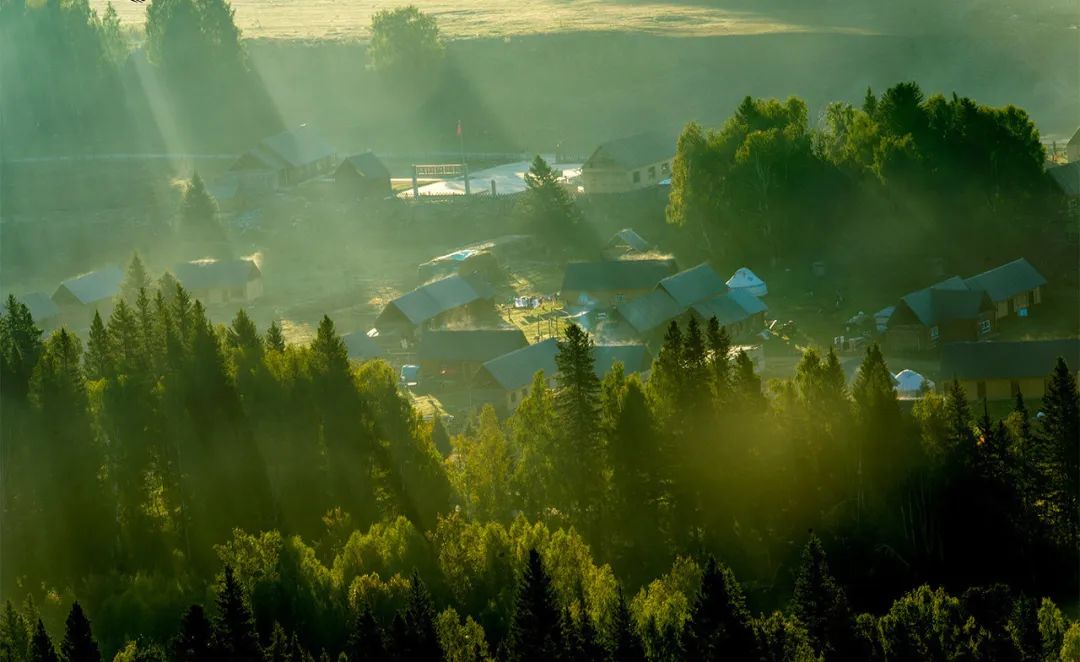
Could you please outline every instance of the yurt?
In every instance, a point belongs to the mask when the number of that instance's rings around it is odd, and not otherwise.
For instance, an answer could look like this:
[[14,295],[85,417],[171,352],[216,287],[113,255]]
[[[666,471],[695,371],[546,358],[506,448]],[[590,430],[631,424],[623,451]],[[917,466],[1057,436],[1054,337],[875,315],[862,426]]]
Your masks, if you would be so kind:
[[766,283],[748,268],[743,267],[738,269],[726,283],[733,290],[741,290],[759,297],[766,295],[768,292]]
[[895,375],[895,383],[898,396],[899,399],[917,399],[923,396],[927,391],[934,389],[934,383],[917,372],[908,369],[904,369]]

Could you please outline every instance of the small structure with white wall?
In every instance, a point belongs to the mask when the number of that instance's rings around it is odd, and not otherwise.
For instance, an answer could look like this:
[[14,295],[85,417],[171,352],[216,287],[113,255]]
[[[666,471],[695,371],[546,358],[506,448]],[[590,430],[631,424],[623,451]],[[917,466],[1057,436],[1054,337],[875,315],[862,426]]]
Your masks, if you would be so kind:
[[749,268],[741,267],[726,281],[727,286],[733,290],[741,290],[758,297],[767,295],[768,291],[766,283],[752,271]]
[[208,304],[214,304],[232,302],[250,302],[263,295],[262,273],[254,260],[248,259],[227,260],[201,259],[175,265],[173,272],[179,283],[197,299]]

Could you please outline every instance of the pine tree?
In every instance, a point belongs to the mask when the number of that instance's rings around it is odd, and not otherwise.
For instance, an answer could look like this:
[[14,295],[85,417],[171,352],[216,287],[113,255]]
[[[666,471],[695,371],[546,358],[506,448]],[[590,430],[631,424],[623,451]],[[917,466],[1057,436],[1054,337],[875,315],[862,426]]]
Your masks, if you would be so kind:
[[286,344],[281,328],[275,320],[270,326],[266,333],[265,342],[267,349],[281,352],[285,352]]
[[414,571],[410,580],[410,590],[409,601],[405,610],[404,621],[407,634],[407,659],[418,660],[442,660],[442,654],[435,628],[435,610],[428,590],[416,571]]
[[364,604],[359,609],[348,637],[346,648],[347,662],[377,662],[385,657],[386,651],[381,630],[375,620],[368,605]]
[[217,203],[206,189],[201,177],[195,172],[189,185],[185,190],[181,200],[180,211],[180,225],[182,233],[188,239],[206,245],[216,244],[225,240],[224,231],[217,219]]
[[63,662],[100,662],[101,656],[98,646],[93,637],[91,630],[91,625],[78,602],[73,602],[66,621],[65,635],[60,648],[60,657]]
[[190,606],[181,619],[179,630],[172,642],[171,648],[173,659],[179,662],[197,662],[203,660],[210,659],[214,652],[213,639],[213,626],[207,618],[202,606],[196,604]]
[[28,393],[30,378],[43,348],[42,331],[37,327],[27,306],[16,299],[13,294],[8,296],[4,314],[0,318],[0,381],[3,385],[4,395],[19,400],[24,399]]
[[87,348],[84,358],[85,369],[87,377],[92,380],[100,379],[111,375],[113,371],[112,353],[108,334],[99,312],[95,311],[88,334]]
[[687,645],[689,658],[703,662],[728,659],[743,660],[756,659],[757,649],[750,614],[741,588],[730,569],[718,563],[710,556],[702,577],[701,587],[693,606],[687,626]]
[[517,212],[533,230],[537,234],[544,239],[560,245],[568,241],[576,243],[580,246],[587,246],[586,241],[575,242],[579,237],[582,216],[574,201],[558,180],[562,174],[552,168],[540,156],[536,156],[524,178],[528,191],[520,199]]
[[1066,534],[1071,545],[1075,545],[1078,535],[1077,514],[1080,510],[1080,455],[1077,451],[1077,445],[1080,438],[1080,400],[1075,379],[1064,359],[1059,357],[1050,376],[1042,404],[1043,415],[1041,432],[1045,439],[1051,470],[1051,494],[1057,508],[1060,521],[1059,529]]
[[613,662],[645,662],[645,654],[639,637],[637,633],[621,587],[617,588],[616,602],[612,616],[610,657]]
[[541,557],[535,549],[531,548],[517,594],[514,613],[509,634],[509,659],[515,662],[544,662],[556,659],[562,648],[560,633],[560,616],[551,580],[544,568]]
[[603,460],[599,432],[599,398],[600,382],[595,373],[592,340],[577,324],[569,324],[563,341],[559,342],[556,358],[558,387],[553,400],[562,426],[561,444],[556,459],[556,467],[569,482],[572,508],[581,511],[590,511],[599,501],[604,486],[595,478],[602,473]]
[[148,273],[138,254],[134,253],[120,286],[119,297],[130,305],[134,305],[140,291],[149,289],[151,285],[151,281]]
[[217,600],[218,614],[214,628],[214,639],[217,652],[226,659],[238,662],[253,662],[262,660],[262,653],[255,630],[253,619],[242,589],[230,565],[225,565],[223,581],[218,592]]
[[729,358],[731,343],[725,328],[720,325],[715,315],[709,319],[706,335],[709,357],[709,365],[711,369],[711,379],[714,396],[718,402],[724,403],[728,400],[731,387],[731,366]]
[[814,650],[827,659],[845,659],[853,652],[854,630],[854,620],[845,593],[832,576],[829,570],[824,549],[818,537],[812,533],[803,551],[801,568],[797,577],[789,611],[806,627]]
[[672,321],[668,327],[660,350],[654,362],[651,376],[648,383],[650,396],[662,421],[666,424],[669,419],[675,418],[683,400],[685,389],[685,377],[682,364],[684,354],[683,347],[683,336],[677,321]]
[[40,618],[39,618],[34,629],[30,644],[28,662],[60,662],[52,642]]
[[706,400],[710,395],[711,385],[707,362],[705,338],[702,334],[696,318],[691,317],[687,324],[687,329],[682,349],[682,362],[686,387],[684,395],[683,408],[688,414],[696,415],[701,412]]

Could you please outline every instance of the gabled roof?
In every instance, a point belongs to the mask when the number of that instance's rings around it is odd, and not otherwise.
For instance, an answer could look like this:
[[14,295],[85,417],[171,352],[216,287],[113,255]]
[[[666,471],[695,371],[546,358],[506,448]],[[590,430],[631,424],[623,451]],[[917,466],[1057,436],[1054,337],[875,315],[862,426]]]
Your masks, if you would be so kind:
[[455,361],[484,362],[529,345],[523,332],[515,327],[498,329],[451,329],[427,331],[420,337],[419,358],[423,361]]
[[732,290],[726,294],[695,304],[692,308],[704,321],[715,317],[721,326],[740,322],[766,310],[767,306],[756,297],[746,292],[738,290]]
[[1022,293],[1030,291],[1047,283],[1046,279],[1024,257],[1013,261],[990,270],[965,279],[965,284],[972,290],[985,290],[992,301],[1000,302]]
[[494,295],[490,285],[480,280],[455,274],[443,279],[434,281],[413,290],[392,301],[386,305],[395,307],[413,324],[419,324],[431,319],[442,313],[480,300],[491,299]]
[[625,228],[617,232],[608,242],[609,247],[625,245],[636,251],[644,252],[650,249],[650,244],[634,230],[629,228]]
[[583,169],[620,167],[627,170],[671,159],[676,154],[676,140],[668,135],[655,132],[645,132],[600,144],[583,165]]
[[124,276],[122,271],[117,266],[112,266],[63,281],[53,296],[54,301],[59,291],[65,289],[82,304],[89,304],[112,298],[119,292],[119,288]]
[[339,172],[342,168],[351,167],[356,173],[366,177],[376,179],[388,179],[390,175],[389,171],[380,159],[372,152],[368,151],[360,154],[349,156],[344,159],[339,167]]
[[[938,322],[936,311],[937,307],[931,293],[935,291],[949,290],[956,291],[967,291],[967,287],[963,280],[957,276],[952,276],[945,280],[920,290],[905,295],[901,299],[924,326],[935,326]],[[943,300],[939,296],[939,301]]]
[[1050,376],[1058,357],[1063,357],[1074,375],[1080,365],[1080,339],[1006,342],[967,342],[947,343],[942,346],[940,373],[942,380],[963,379],[971,380],[996,379],[1040,378]]
[[562,291],[604,291],[650,289],[659,281],[675,272],[676,268],[673,259],[647,259],[637,260],[631,259],[597,262],[583,262],[571,263],[566,266],[562,287]]
[[265,139],[259,144],[262,148],[294,167],[301,166],[331,157],[335,154],[334,150],[311,126],[302,125],[297,128],[285,131]]
[[379,358],[385,355],[383,349],[370,337],[363,331],[357,331],[342,336],[342,340],[346,347],[349,359],[364,360]]
[[1047,173],[1051,176],[1064,194],[1071,197],[1076,197],[1080,196],[1080,161],[1074,161],[1074,162],[1049,168],[1047,169]]
[[661,280],[657,286],[665,290],[680,306],[689,306],[720,294],[726,293],[729,289],[724,280],[706,262],[697,266]]
[[659,327],[667,325],[670,321],[682,315],[686,310],[685,306],[680,306],[667,292],[661,289],[655,289],[647,294],[630,301],[619,304],[616,309],[620,316],[639,334],[645,334]]
[[[528,386],[537,372],[543,370],[546,377],[553,377],[557,371],[556,357],[559,351],[556,338],[550,338],[543,341],[498,357],[484,363],[482,368],[498,385],[507,390],[515,390]],[[636,344],[623,344],[621,345],[601,345],[593,347],[594,370],[598,377],[604,377],[616,360],[622,363],[626,374],[644,372],[651,368],[651,356],[644,346]]]
[[1077,129],[1072,136],[1068,142],[1067,145],[1071,146],[1076,145],[1080,145],[1080,128]]
[[44,292],[31,292],[16,298],[28,308],[33,319],[38,322],[57,316],[60,311],[56,304]]
[[261,277],[261,272],[253,260],[240,259],[234,260],[221,260],[206,259],[180,263],[174,266],[173,273],[177,280],[188,290],[197,291],[218,288],[228,288],[244,286],[251,281]]

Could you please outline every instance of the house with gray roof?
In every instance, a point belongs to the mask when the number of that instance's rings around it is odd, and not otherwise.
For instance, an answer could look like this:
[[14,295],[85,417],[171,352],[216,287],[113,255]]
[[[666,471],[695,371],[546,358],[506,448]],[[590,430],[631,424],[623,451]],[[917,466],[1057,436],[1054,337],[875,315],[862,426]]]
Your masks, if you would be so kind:
[[585,304],[612,305],[632,300],[652,290],[659,281],[675,273],[677,269],[674,259],[627,259],[593,262],[579,262],[567,264],[561,288],[562,299],[570,305]]
[[1080,339],[1005,342],[970,342],[948,343],[942,346],[938,386],[943,389],[956,380],[970,399],[1004,400],[1014,398],[1021,392],[1025,398],[1040,398],[1044,396],[1048,379],[1059,357],[1064,359],[1071,372],[1076,375],[1080,366]]
[[60,309],[56,304],[49,296],[42,292],[37,291],[25,294],[17,297],[18,301],[27,307],[35,323],[40,327],[51,327],[60,315]]
[[235,303],[233,302],[248,303],[263,295],[262,273],[254,260],[248,259],[223,260],[209,259],[201,259],[177,264],[173,268],[173,274],[181,285],[195,298],[207,304]]
[[584,190],[588,194],[622,193],[657,185],[671,176],[671,169],[676,150],[676,139],[670,135],[654,132],[647,132],[610,141],[599,145],[581,167]]
[[434,327],[453,320],[465,323],[484,317],[495,317],[493,301],[494,291],[488,283],[476,277],[455,274],[448,277],[428,283],[388,302],[374,323],[381,333],[395,333],[412,338],[419,329]]
[[365,361],[384,358],[387,353],[365,331],[357,331],[342,336],[342,340],[346,348],[349,359],[356,361]]
[[332,169],[336,156],[335,151],[315,129],[305,124],[263,139],[258,145],[241,156],[229,170],[240,172],[273,172],[276,187],[291,186],[311,178],[328,173]]
[[650,243],[634,230],[630,228],[624,228],[616,233],[610,238],[605,247],[605,255],[611,256],[611,259],[617,259],[621,256],[648,252],[653,247]]
[[389,171],[380,159],[373,153],[369,151],[344,158],[335,170],[335,187],[342,198],[349,200],[380,200],[392,196],[392,190]]
[[719,325],[725,329],[730,338],[737,339],[761,331],[764,327],[765,317],[768,307],[757,297],[743,290],[732,290],[724,294],[695,304],[690,308],[702,324],[707,324],[712,318],[716,318]]
[[706,262],[663,279],[659,282],[657,287],[667,292],[679,305],[688,307],[692,305],[723,294],[728,293],[729,289],[724,279],[718,274]]
[[61,316],[68,317],[75,321],[82,322],[87,313],[92,314],[95,309],[106,317],[111,310],[113,301],[119,292],[124,276],[123,272],[119,267],[112,266],[88,273],[63,281],[50,298],[60,310]]
[[[489,360],[482,365],[474,380],[476,384],[496,406],[506,412],[513,411],[527,395],[537,371],[543,371],[547,386],[552,389],[556,387],[558,342],[554,337]],[[638,374],[647,375],[652,366],[652,356],[643,344],[613,344],[593,346],[594,372],[602,379],[616,362],[622,363],[625,374]]]
[[421,334],[419,342],[418,361],[425,379],[436,378],[470,380],[484,362],[528,346],[528,342],[522,330],[516,327],[482,329],[476,328],[427,330]]
[[970,291],[963,279],[954,276],[926,288],[904,295],[896,305],[888,322],[886,332],[886,345],[893,351],[916,351],[934,348],[943,342],[975,340],[987,335],[992,331],[995,312],[995,307],[985,291]]
[[996,320],[1015,314],[1041,302],[1042,294],[1041,288],[1047,284],[1047,279],[1024,258],[1019,258],[1003,265],[963,280],[970,290],[984,290],[996,307]]
[[655,289],[645,295],[619,305],[615,308],[619,316],[639,337],[650,341],[655,336],[662,337],[664,331],[672,321],[681,319],[687,312],[687,307],[679,305],[667,292],[661,289]]

